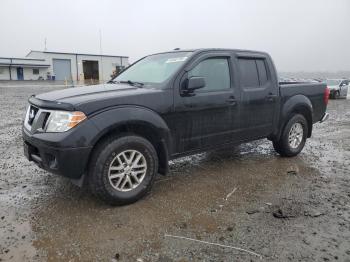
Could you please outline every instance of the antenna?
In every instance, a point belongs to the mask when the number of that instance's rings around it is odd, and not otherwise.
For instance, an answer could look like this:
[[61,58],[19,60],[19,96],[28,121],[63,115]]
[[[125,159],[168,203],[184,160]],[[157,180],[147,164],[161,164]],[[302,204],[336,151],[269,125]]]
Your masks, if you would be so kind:
[[46,53],[47,49],[47,39],[45,36],[44,43],[44,50]]

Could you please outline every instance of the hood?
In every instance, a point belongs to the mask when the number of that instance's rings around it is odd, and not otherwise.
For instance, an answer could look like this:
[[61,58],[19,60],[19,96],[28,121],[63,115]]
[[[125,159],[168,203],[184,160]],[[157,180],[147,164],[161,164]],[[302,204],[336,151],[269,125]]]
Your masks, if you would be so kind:
[[169,94],[169,90],[165,90],[149,86],[140,88],[128,85],[129,84],[103,84],[99,85],[87,86],[70,88],[46,93],[38,95],[29,99],[29,103],[36,105],[41,108],[52,109],[57,109],[73,111],[74,110],[83,112],[87,115],[105,108],[123,105],[134,105],[152,108],[156,101],[163,101],[169,104],[168,99],[172,98],[171,94]]
[[89,86],[75,87],[59,90],[41,94],[35,97],[42,100],[50,101],[65,102],[66,99],[71,101],[75,98],[80,98],[84,97],[85,98],[91,96],[97,96],[102,94],[105,95],[109,93],[115,94],[119,94],[123,92],[137,89],[139,88],[124,84],[102,84],[98,85],[93,85]]

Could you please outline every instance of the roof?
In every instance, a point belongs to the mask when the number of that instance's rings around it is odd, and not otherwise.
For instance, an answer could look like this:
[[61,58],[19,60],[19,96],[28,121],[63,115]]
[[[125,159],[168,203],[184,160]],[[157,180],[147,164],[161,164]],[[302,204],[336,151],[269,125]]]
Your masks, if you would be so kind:
[[0,67],[8,66],[15,67],[35,67],[33,68],[42,67],[50,67],[50,65],[48,64],[37,64],[21,63],[0,63]]
[[0,60],[4,59],[9,60],[24,60],[39,61],[45,61],[45,59],[32,58],[24,57],[26,58],[11,57],[0,57]]
[[196,53],[212,51],[233,52],[232,51],[244,54],[247,53],[268,55],[266,52],[253,50],[236,49],[224,48],[198,48],[196,49],[176,49],[168,51],[155,53],[156,54],[168,53],[177,52],[192,52]]
[[45,59],[40,59],[24,58],[6,57],[0,57],[0,66],[12,66],[31,67],[48,67],[50,66]]
[[26,56],[26,57],[30,55],[33,52],[37,52],[47,54],[59,54],[72,55],[76,55],[93,56],[97,56],[102,57],[100,56],[107,57],[111,57],[126,58],[130,58],[127,56],[111,55],[99,54],[95,54],[77,53],[65,52],[61,52],[45,51],[31,50]]

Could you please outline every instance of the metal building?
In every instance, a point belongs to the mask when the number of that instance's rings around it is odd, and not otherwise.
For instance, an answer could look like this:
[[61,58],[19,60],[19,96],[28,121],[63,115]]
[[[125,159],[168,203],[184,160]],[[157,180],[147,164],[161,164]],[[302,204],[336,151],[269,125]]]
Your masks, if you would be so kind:
[[54,79],[60,81],[66,80],[67,81],[82,81],[86,80],[97,81],[105,81],[110,79],[112,74],[121,70],[129,65],[128,56],[99,55],[95,54],[69,53],[41,51],[30,51],[25,58],[0,58],[0,80],[35,80],[46,79],[50,80]]
[[48,71],[49,71],[50,65],[45,59],[21,58],[9,57],[0,57],[0,80],[32,80],[45,79]]

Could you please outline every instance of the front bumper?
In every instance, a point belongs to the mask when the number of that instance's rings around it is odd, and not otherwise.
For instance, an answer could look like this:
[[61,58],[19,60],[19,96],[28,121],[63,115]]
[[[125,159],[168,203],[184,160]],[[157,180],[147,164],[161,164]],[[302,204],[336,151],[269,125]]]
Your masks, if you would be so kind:
[[[50,136],[42,134],[40,139],[23,128],[22,131],[24,146],[24,153],[27,159],[36,163],[40,167],[52,173],[61,175],[73,179],[78,179],[85,173],[90,153],[92,148],[90,147],[61,147],[57,145],[61,144],[57,140],[53,142]],[[53,146],[54,143],[57,146]]]

